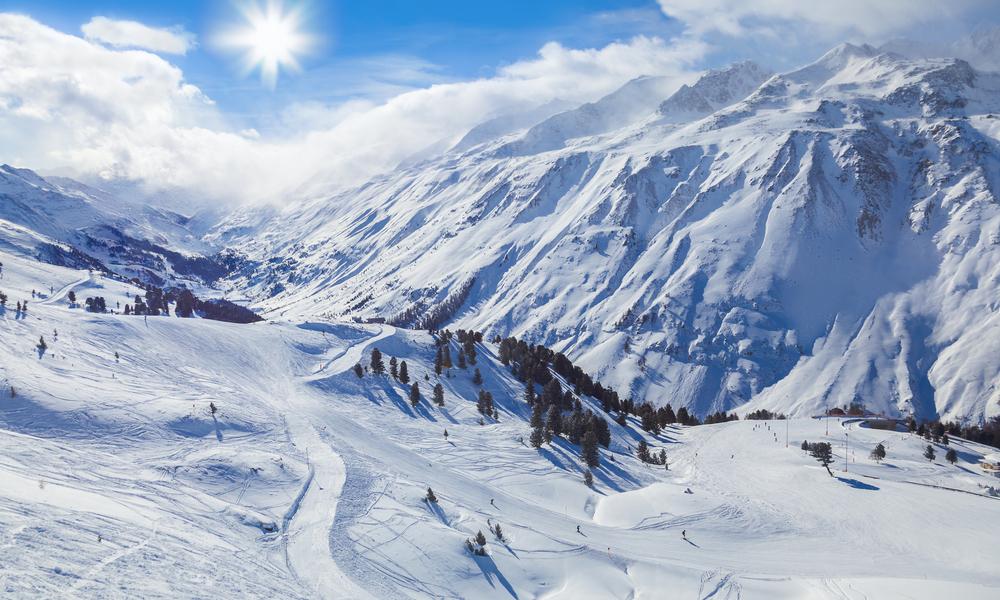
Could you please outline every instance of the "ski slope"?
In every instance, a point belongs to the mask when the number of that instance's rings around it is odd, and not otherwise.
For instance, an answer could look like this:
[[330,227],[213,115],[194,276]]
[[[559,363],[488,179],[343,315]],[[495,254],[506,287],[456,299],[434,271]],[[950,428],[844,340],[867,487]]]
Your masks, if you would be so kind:
[[[138,293],[126,284],[0,252],[9,304],[28,298],[29,311],[19,319],[9,306],[0,317],[0,588],[11,598],[753,598],[996,598],[1000,593],[999,548],[988,525],[1000,519],[1000,501],[985,494],[983,486],[1000,484],[975,465],[988,448],[954,439],[958,465],[923,459],[924,441],[908,434],[869,429],[856,420],[745,421],[691,428],[669,427],[657,438],[611,422],[612,438],[590,490],[583,483],[578,449],[561,439],[537,451],[526,445],[530,412],[522,399],[523,388],[498,361],[492,343],[480,346],[478,367],[496,403],[500,419],[479,421],[471,368],[444,375],[445,407],[428,402],[435,381],[433,339],[426,333],[382,325],[272,321],[245,326],[197,319],[90,314],[69,306],[67,294],[105,296],[110,307]],[[424,398],[412,408],[404,385],[387,376],[354,375],[353,364],[366,363],[373,347],[406,363]],[[834,477],[798,448],[803,439],[834,444]],[[638,462],[631,451],[643,436],[654,450],[666,449],[670,469]],[[464,539],[486,532],[488,556],[475,558],[465,550]],[[868,461],[868,451],[881,440],[889,453],[881,466]],[[502,524],[504,542],[487,533],[491,523]],[[438,504],[423,501],[427,486],[434,488]],[[41,355],[34,346],[41,335],[49,347]]]

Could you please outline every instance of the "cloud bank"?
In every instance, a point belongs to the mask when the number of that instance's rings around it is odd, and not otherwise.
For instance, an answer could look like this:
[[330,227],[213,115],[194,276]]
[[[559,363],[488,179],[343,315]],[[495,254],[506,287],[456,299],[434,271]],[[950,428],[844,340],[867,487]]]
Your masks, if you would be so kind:
[[135,21],[125,20],[116,20],[101,16],[96,16],[80,28],[87,40],[106,44],[118,48],[139,48],[161,53],[184,55],[194,46],[195,40],[192,34],[179,27],[167,28],[154,28]]
[[493,115],[532,107],[557,99],[574,102],[592,101],[639,75],[656,74],[676,77],[679,84],[692,78],[691,67],[704,56],[706,46],[693,39],[670,41],[644,36],[594,49],[570,49],[556,43],[546,44],[535,57],[500,68],[493,76],[465,82],[438,84],[400,94],[378,104],[362,101],[326,106],[310,103],[289,107],[283,120],[298,127],[271,138],[236,128],[200,89],[186,82],[180,69],[159,55],[62,33],[23,15],[0,14],[0,155],[5,160],[38,169],[142,182],[154,187],[179,187],[207,198],[254,201],[287,199],[304,181],[323,186],[351,185],[392,167],[437,142],[457,140],[470,128]]

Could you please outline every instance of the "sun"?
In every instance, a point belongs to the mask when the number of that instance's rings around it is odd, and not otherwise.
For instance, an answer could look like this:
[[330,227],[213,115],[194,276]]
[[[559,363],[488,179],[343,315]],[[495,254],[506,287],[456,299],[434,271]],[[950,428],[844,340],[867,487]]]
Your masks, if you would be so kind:
[[301,69],[298,58],[310,50],[314,42],[313,37],[303,31],[303,4],[289,9],[279,0],[269,0],[265,3],[248,2],[240,6],[240,12],[244,22],[221,36],[222,43],[227,47],[242,52],[242,63],[244,71],[249,73],[259,69],[262,82],[271,89],[275,87],[281,70],[297,71]]

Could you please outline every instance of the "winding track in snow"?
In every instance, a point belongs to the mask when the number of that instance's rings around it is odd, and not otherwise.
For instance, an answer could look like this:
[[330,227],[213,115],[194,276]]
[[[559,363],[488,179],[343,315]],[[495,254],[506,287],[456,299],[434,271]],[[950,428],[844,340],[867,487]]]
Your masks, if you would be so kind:
[[[293,397],[310,403],[314,397],[302,386],[293,387],[292,382],[286,382],[285,396],[288,400],[289,408],[286,418],[288,432],[292,442],[306,453],[309,464],[310,473],[300,493],[285,516],[283,531],[285,542],[286,561],[293,572],[321,598],[372,598],[370,594],[362,589],[343,573],[333,556],[330,546],[330,534],[336,514],[337,505],[346,479],[346,468],[342,459],[320,436],[314,425],[305,415],[309,414],[308,406],[293,405]],[[326,368],[330,374],[342,373],[360,361],[365,350],[371,345],[395,333],[395,327],[383,326],[377,334],[351,345]]]

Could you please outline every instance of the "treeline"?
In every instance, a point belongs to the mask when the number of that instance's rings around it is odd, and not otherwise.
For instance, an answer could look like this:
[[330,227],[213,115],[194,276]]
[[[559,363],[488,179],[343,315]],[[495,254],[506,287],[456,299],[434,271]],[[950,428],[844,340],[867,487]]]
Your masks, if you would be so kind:
[[[596,380],[562,354],[540,344],[532,345],[512,337],[502,339],[498,337],[493,340],[499,344],[499,358],[504,365],[510,366],[512,373],[524,383],[532,382],[543,386],[553,379],[552,371],[561,376],[572,386],[575,394],[591,396],[600,402],[604,411],[610,414],[616,414],[616,421],[624,427],[627,423],[628,414],[638,417],[642,429],[655,434],[668,425],[679,424],[693,426],[703,423],[683,406],[675,412],[669,404],[658,408],[647,402],[637,403],[630,399],[622,399],[616,391]],[[738,420],[737,415],[717,412],[705,418],[704,424],[710,424]]]
[[944,422],[937,420],[924,421],[919,423],[911,416],[907,418],[907,427],[910,432],[936,442],[946,441],[948,435],[960,437],[967,440],[991,446],[1000,449],[1000,414],[987,420],[981,425],[963,425],[954,421]]
[[170,303],[174,305],[175,316],[189,318],[196,314],[202,318],[233,323],[251,323],[264,320],[250,309],[224,299],[201,300],[187,288],[173,288],[163,289],[153,286],[146,286],[144,296],[136,295],[133,303],[124,305],[124,315],[170,316]]

